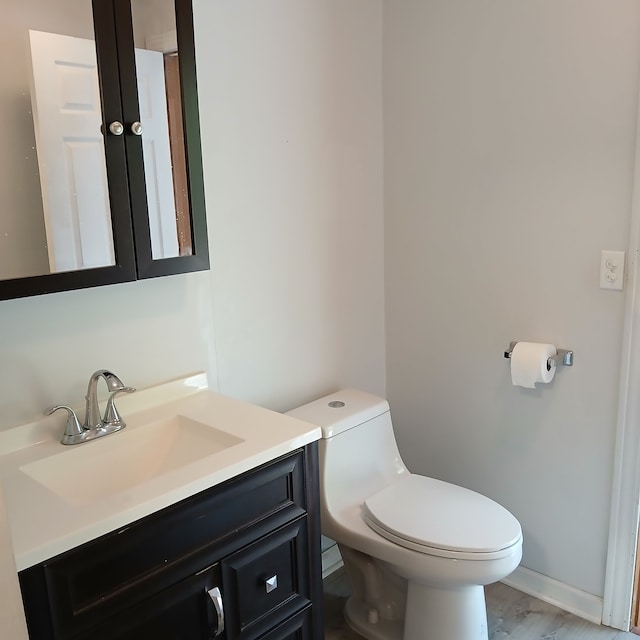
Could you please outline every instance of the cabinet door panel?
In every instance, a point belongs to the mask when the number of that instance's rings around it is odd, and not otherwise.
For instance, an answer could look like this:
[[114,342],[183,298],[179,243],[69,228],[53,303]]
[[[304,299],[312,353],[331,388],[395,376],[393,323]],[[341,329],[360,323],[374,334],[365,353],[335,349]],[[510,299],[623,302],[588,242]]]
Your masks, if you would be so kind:
[[238,603],[235,607],[227,610],[227,625],[233,637],[254,637],[267,623],[270,628],[278,618],[282,619],[310,604],[306,553],[307,521],[303,518],[261,539],[222,561],[224,590],[226,601]]
[[216,617],[206,591],[220,584],[219,567],[217,565],[190,578],[146,601],[137,606],[125,610],[118,615],[105,621],[81,636],[87,640],[140,640],[144,638],[153,638],[153,640],[207,640],[214,637],[217,630]]
[[303,611],[282,623],[265,635],[260,637],[260,640],[310,640],[313,638],[311,614],[311,606]]

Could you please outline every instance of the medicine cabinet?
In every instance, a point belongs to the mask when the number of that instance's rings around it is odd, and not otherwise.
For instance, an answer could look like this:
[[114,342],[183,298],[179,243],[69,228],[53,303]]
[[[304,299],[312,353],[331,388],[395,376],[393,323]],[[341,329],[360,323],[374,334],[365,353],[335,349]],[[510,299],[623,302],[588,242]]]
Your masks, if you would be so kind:
[[4,4],[0,33],[5,63],[0,79],[0,113],[8,133],[0,150],[0,300],[208,269],[209,265],[199,125],[192,9],[191,0],[7,0]]

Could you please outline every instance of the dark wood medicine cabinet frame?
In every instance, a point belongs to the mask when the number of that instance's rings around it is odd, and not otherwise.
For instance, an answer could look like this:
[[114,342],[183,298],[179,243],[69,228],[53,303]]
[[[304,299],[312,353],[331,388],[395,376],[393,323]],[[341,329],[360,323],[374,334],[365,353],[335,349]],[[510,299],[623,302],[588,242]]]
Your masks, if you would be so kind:
[[0,280],[0,300],[12,299],[133,281],[161,276],[205,270],[209,269],[209,261],[199,121],[192,5],[191,0],[174,0],[179,58],[179,67],[192,249],[192,254],[154,260],[152,254],[141,136],[130,134],[130,124],[141,119],[137,92],[131,0],[92,0],[99,82],[102,101],[103,133],[106,128],[103,124],[118,121],[125,124],[125,135],[104,135],[104,140],[115,259],[115,265],[95,268]]

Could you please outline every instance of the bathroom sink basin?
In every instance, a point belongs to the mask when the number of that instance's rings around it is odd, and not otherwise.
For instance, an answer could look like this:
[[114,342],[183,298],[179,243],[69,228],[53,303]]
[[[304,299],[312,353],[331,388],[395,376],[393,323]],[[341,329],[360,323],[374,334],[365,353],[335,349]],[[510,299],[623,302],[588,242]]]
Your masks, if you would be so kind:
[[20,471],[75,506],[82,506],[140,486],[155,479],[243,442],[239,437],[182,415],[176,415],[168,419],[125,429],[118,433],[83,444],[73,446],[63,452],[20,467]]

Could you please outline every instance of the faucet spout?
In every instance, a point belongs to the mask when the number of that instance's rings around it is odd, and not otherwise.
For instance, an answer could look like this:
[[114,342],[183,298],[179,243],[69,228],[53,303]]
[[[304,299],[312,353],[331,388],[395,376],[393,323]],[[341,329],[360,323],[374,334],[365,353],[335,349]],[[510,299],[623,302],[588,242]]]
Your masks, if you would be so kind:
[[103,377],[110,393],[124,390],[125,386],[119,378],[113,373],[105,369],[101,369],[94,372],[91,376],[88,384],[86,398],[86,405],[84,429],[96,429],[102,426],[103,422],[100,412],[97,396],[97,388],[99,379]]

